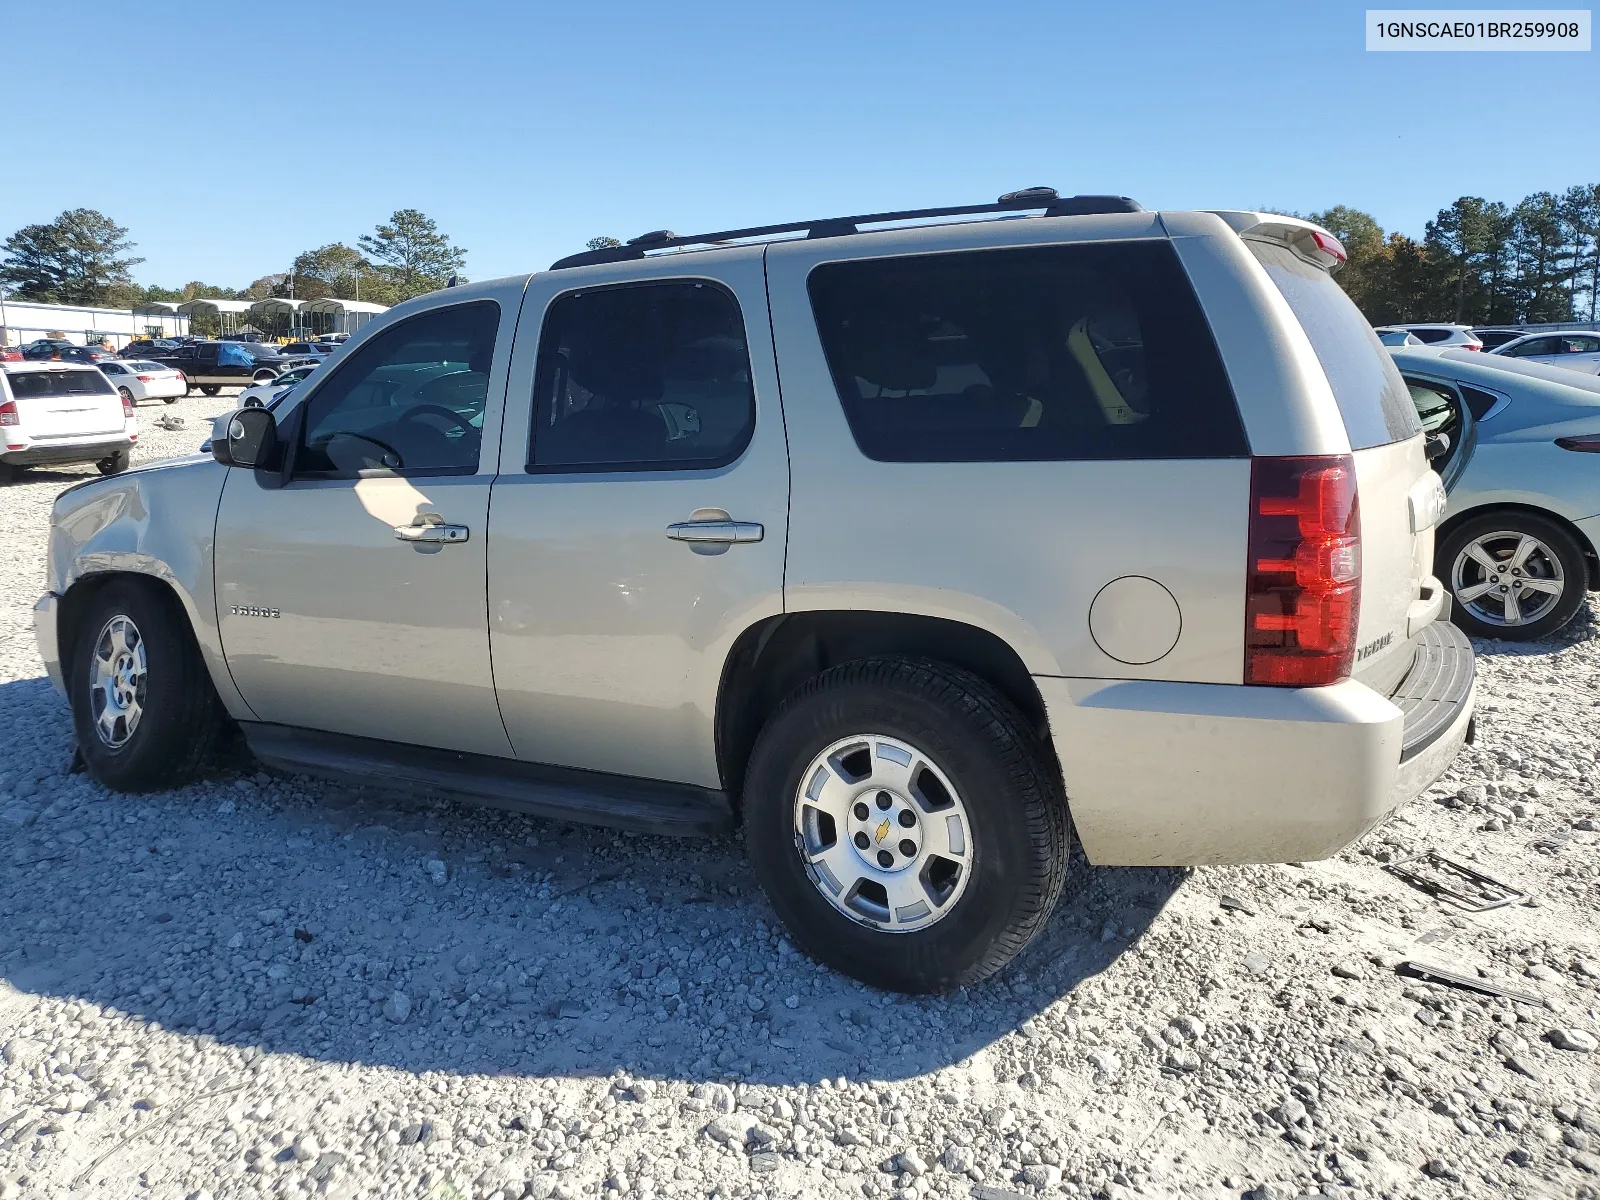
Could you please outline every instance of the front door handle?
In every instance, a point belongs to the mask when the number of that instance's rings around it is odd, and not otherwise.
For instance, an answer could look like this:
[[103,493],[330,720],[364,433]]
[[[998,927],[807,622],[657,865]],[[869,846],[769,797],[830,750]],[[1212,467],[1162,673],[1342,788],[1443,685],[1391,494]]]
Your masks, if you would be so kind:
[[416,544],[449,544],[469,541],[470,531],[468,526],[444,523],[442,517],[436,513],[422,513],[413,519],[412,524],[394,527],[394,534],[397,539]]
[[706,520],[694,520],[672,524],[667,527],[667,535],[670,539],[697,544],[728,544],[761,542],[764,536],[764,526],[759,523],[717,518]]

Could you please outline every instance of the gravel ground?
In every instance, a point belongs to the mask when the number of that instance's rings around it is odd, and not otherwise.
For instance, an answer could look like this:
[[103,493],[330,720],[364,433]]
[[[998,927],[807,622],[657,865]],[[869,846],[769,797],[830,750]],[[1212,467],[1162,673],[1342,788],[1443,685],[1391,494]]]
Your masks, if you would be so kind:
[[[736,841],[699,844],[631,837],[267,775],[245,762],[184,790],[138,798],[109,794],[69,771],[70,724],[34,653],[28,610],[41,585],[49,503],[77,469],[36,473],[5,492],[0,607],[0,1196],[206,1197],[328,1195],[350,1197],[806,1196],[1391,1197],[1600,1196],[1600,938],[1596,935],[1600,649],[1592,610],[1559,641],[1527,647],[1481,643],[1481,733],[1444,782],[1342,857],[1304,866],[1196,870],[1088,870],[1087,891],[1001,979],[947,998],[882,996],[810,964],[778,932]],[[1431,847],[1528,891],[1527,902],[1472,915],[1410,888],[1383,865]],[[226,400],[196,398],[142,414],[141,460],[193,450]],[[1525,995],[1519,1002],[1407,977],[1395,969],[1405,959],[1442,965]],[[181,432],[151,427],[164,411],[188,418]]]

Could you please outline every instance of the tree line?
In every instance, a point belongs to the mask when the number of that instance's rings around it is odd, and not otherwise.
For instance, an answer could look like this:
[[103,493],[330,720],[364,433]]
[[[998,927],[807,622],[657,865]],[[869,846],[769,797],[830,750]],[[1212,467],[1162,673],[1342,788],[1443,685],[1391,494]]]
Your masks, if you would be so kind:
[[1477,325],[1595,321],[1600,310],[1600,183],[1570,187],[1560,194],[1539,191],[1513,205],[1471,196],[1460,197],[1427,223],[1421,241],[1399,232],[1385,232],[1371,215],[1342,205],[1308,217],[1342,239],[1350,259],[1334,275],[1370,321],[1378,325],[1404,321],[1441,321]]
[[446,285],[452,275],[461,282],[467,253],[438,230],[436,222],[416,209],[401,209],[352,246],[338,242],[300,253],[286,272],[267,274],[238,289],[192,281],[178,288],[135,284],[131,269],[145,261],[128,253],[135,248],[127,230],[99,211],[81,208],[63,212],[51,222],[24,226],[0,244],[0,283],[16,300],[125,309],[152,302],[178,302],[195,299],[339,298],[391,305]]

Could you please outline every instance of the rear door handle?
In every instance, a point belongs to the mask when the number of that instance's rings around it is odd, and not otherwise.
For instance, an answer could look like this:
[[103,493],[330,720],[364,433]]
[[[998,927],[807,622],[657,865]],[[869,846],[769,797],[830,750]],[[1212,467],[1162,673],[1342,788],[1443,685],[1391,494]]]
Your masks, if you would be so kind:
[[764,527],[760,523],[739,521],[728,519],[712,519],[675,523],[667,527],[667,536],[673,540],[703,544],[728,544],[761,542],[764,536]]
[[444,523],[442,517],[436,513],[423,513],[415,517],[411,524],[393,527],[396,539],[412,543],[439,544],[463,543],[469,540],[470,531],[468,526]]

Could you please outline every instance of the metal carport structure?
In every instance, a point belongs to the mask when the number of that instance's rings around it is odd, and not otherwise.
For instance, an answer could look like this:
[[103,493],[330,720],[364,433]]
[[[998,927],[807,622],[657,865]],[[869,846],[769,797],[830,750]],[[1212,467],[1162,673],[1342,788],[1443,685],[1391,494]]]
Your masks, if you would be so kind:
[[219,332],[224,335],[236,332],[247,322],[243,319],[253,306],[251,301],[217,299],[196,299],[176,304],[176,311],[181,314],[187,314],[192,321],[196,318],[215,318],[218,322]]
[[368,322],[387,310],[387,306],[366,302],[327,297],[302,302],[300,312],[305,324],[312,332],[320,334],[333,333],[354,334]]

